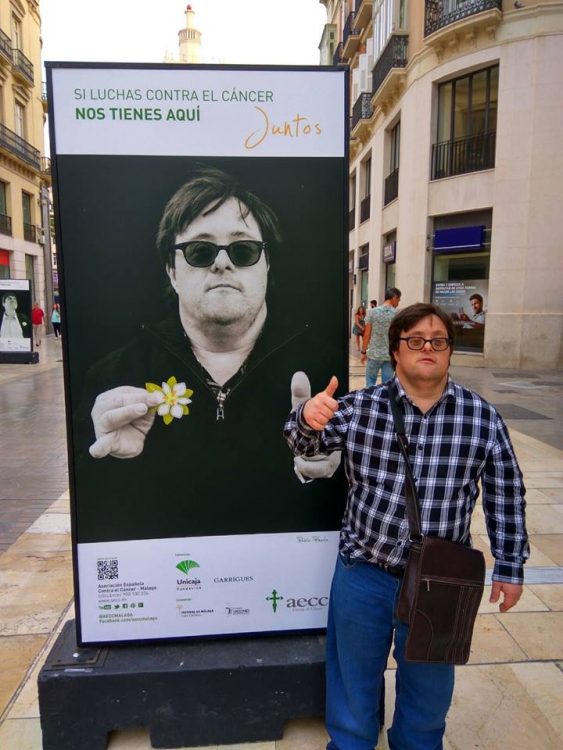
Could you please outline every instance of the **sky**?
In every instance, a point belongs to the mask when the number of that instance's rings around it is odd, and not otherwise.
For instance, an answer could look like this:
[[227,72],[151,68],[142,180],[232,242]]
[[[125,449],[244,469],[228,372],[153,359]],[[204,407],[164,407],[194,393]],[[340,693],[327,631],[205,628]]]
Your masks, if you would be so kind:
[[[40,9],[42,25],[43,61],[98,62],[163,62],[167,53],[178,56],[178,31],[185,26],[185,9],[189,0],[41,0]],[[191,4],[194,11],[197,28],[202,32],[202,63],[304,65],[319,64],[319,44],[326,17],[326,10],[319,0],[192,0]]]

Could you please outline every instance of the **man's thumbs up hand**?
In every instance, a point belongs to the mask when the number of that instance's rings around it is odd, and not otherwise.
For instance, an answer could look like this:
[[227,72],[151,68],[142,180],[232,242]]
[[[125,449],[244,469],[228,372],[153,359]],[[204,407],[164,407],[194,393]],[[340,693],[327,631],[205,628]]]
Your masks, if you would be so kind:
[[338,403],[333,396],[338,387],[338,379],[333,375],[326,388],[307,401],[303,409],[303,418],[309,427],[321,432],[330,420],[338,408]]

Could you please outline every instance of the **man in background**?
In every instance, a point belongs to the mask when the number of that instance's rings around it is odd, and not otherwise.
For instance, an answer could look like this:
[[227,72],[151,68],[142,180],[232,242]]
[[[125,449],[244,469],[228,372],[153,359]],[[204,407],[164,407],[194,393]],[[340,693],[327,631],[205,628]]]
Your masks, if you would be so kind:
[[366,373],[366,387],[375,386],[380,370],[382,382],[390,380],[393,376],[393,369],[389,358],[388,337],[389,326],[395,314],[401,298],[401,292],[398,288],[392,287],[386,290],[384,303],[380,306],[372,308],[367,312],[361,355],[361,363],[365,364],[367,358]]
[[33,331],[35,346],[40,346],[41,342],[41,337],[44,318],[44,311],[39,305],[37,301],[35,301],[32,308],[32,321]]

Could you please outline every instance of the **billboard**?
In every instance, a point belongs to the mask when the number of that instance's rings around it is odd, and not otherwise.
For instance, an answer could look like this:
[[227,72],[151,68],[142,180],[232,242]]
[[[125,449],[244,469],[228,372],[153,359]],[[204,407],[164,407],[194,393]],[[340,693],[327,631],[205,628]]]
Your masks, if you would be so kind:
[[305,371],[314,393],[325,386],[327,374],[335,373],[344,388],[347,382],[345,290],[347,162],[344,71],[330,68],[266,68],[183,66],[125,66],[49,63],[48,76],[61,292],[65,299],[65,369],[69,434],[78,636],[81,643],[124,642],[211,635],[317,629],[325,626],[329,587],[346,492],[342,469],[327,461],[296,467],[282,436],[283,422],[292,405],[291,381],[295,372]]
[[440,306],[451,315],[455,328],[456,333],[455,348],[461,351],[483,351],[488,297],[488,280],[478,279],[475,280],[435,281],[432,288],[432,302]]

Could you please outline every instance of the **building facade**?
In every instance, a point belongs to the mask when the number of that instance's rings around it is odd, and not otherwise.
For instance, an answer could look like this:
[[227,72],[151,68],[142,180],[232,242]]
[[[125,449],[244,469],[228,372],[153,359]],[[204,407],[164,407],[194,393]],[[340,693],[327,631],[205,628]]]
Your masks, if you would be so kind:
[[45,310],[50,309],[52,298],[52,284],[48,221],[50,173],[49,160],[44,157],[44,125],[47,108],[46,91],[42,82],[41,47],[39,4],[36,0],[0,0],[0,279],[30,279],[32,299],[36,299]]
[[563,359],[563,123],[563,2],[480,0],[320,0],[327,8],[327,23],[321,39],[321,63],[347,64],[350,72],[349,292],[351,308],[374,298],[381,302],[385,288],[397,285],[403,292],[402,304],[433,300],[451,312],[457,329],[456,364],[531,369],[561,367]]

